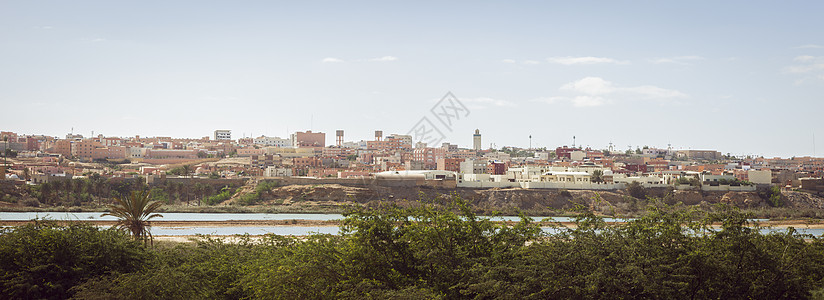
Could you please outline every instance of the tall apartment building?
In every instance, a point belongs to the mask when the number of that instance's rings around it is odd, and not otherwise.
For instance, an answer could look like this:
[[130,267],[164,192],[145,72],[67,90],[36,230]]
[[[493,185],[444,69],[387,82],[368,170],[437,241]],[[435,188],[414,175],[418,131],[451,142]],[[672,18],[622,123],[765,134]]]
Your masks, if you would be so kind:
[[422,162],[424,164],[424,168],[429,170],[433,170],[437,168],[437,164],[438,160],[446,157],[446,151],[442,148],[418,148],[413,150],[413,160]]
[[220,141],[225,140],[231,140],[231,130],[215,130],[214,133],[214,140]]
[[325,147],[325,133],[319,132],[313,132],[310,130],[305,132],[297,132],[291,135],[292,142],[294,147],[299,148],[313,147],[318,147],[322,148]]

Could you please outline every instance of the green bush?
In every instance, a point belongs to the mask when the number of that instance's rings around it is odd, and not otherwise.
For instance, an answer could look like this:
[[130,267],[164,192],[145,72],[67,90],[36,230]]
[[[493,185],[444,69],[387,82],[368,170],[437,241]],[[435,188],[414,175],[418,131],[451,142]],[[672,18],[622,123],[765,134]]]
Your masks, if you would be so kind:
[[32,225],[3,231],[0,235],[0,298],[66,298],[73,295],[79,299],[372,299],[395,298],[448,299],[592,299],[614,298],[681,299],[805,299],[821,293],[824,282],[824,242],[819,238],[790,230],[765,234],[748,221],[752,216],[724,205],[707,212],[668,207],[659,202],[642,217],[611,225],[584,207],[570,227],[554,226],[545,231],[525,217],[515,224],[496,223],[476,216],[463,199],[422,201],[413,207],[381,206],[374,208],[355,207],[345,214],[340,235],[313,235],[306,237],[263,236],[256,239],[241,235],[234,243],[201,236],[196,243],[150,250],[129,241],[122,233],[85,226]]
[[0,230],[0,291],[5,299],[65,299],[71,296],[71,288],[88,279],[119,272],[132,272],[140,269],[148,256],[146,250],[139,244],[130,240],[123,232],[112,229],[100,229],[90,225],[76,224],[68,226],[58,226],[55,222],[37,221],[31,224]]
[[227,187],[224,187],[221,191],[221,192],[215,195],[204,198],[202,201],[208,205],[213,205],[218,204],[226,200],[230,199],[233,194],[233,191]]

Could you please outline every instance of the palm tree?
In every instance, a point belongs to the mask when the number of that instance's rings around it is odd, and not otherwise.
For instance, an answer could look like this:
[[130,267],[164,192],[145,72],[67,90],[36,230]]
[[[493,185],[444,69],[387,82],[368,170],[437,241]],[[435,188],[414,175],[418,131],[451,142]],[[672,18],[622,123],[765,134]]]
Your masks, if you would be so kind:
[[150,226],[149,220],[156,217],[161,217],[163,216],[154,212],[163,204],[157,201],[150,201],[149,192],[145,191],[132,191],[128,197],[115,197],[115,205],[109,205],[110,212],[100,215],[104,216],[110,215],[118,218],[117,226],[121,229],[129,230],[134,240],[143,240],[145,245],[147,237],[151,240],[153,246],[153,238],[149,230]]

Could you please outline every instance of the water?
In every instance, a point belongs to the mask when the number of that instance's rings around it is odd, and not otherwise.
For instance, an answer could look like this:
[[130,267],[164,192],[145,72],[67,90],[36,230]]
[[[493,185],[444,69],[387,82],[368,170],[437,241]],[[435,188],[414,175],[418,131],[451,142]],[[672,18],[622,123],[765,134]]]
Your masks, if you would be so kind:
[[[153,219],[159,221],[263,221],[302,220],[325,221],[345,219],[342,214],[315,214],[311,213],[299,214],[245,213],[161,213],[163,217]],[[26,221],[34,219],[71,220],[110,221],[116,221],[117,217],[109,216],[101,217],[102,212],[0,212],[0,220],[13,221]],[[485,217],[481,218],[489,218],[494,221],[513,221],[517,222],[521,219],[516,216],[507,216]],[[556,217],[551,220],[559,222],[571,222],[574,218],[564,217]],[[606,222],[626,221],[626,219],[609,218],[605,218]],[[531,217],[536,221],[540,221],[544,217]]]
[[[300,220],[317,220],[322,221],[343,219],[343,215],[339,214],[279,214],[257,213],[160,213],[164,217],[152,219],[159,221],[243,221]],[[101,217],[102,212],[0,212],[0,220],[13,221],[25,221],[34,219],[69,220],[112,221],[116,221],[117,217],[109,216]]]
[[[201,234],[206,235],[230,235],[241,234],[260,235],[270,233],[280,235],[308,235],[313,233],[340,234],[340,227],[336,226],[228,226],[212,227],[200,226],[172,227],[164,226],[157,222],[151,229],[153,235],[165,235],[176,236]],[[259,213],[162,213],[163,217],[154,219],[160,221],[270,221],[303,220],[320,221],[341,220],[345,217],[340,214],[281,214]],[[0,220],[11,221],[26,221],[34,219],[69,220],[115,221],[117,218],[110,216],[101,217],[101,212],[0,212]],[[544,218],[540,217],[532,217],[535,222],[543,220],[559,222],[572,222],[575,218],[565,217]],[[796,228],[800,233],[820,236],[824,233],[824,229],[818,229]],[[520,221],[518,216],[497,216],[495,217],[482,217],[497,221]],[[764,228],[761,233],[778,232],[784,232],[785,228]],[[613,218],[603,218],[607,222],[625,222],[633,219]],[[548,227],[541,227],[544,231],[551,234],[560,232],[556,228]],[[755,219],[752,221],[768,221],[765,219]]]
[[271,234],[282,235],[296,235],[303,236],[317,233],[326,234],[339,234],[341,229],[337,226],[268,226],[212,227],[162,227],[154,226],[150,229],[153,236],[168,236],[205,235],[240,235],[244,234],[255,235]]

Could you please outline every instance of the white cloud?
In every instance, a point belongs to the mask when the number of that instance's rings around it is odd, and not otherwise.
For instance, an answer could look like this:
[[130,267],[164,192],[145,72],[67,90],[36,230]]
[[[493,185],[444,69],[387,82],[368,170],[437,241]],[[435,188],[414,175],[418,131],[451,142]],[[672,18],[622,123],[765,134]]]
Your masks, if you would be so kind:
[[579,107],[593,107],[600,106],[606,104],[606,100],[602,97],[592,96],[575,96],[571,101],[574,106]]
[[796,47],[794,48],[798,49],[820,49],[824,48],[824,46],[820,45],[810,44],[806,44],[808,45],[804,45]]
[[803,77],[796,80],[794,85],[800,85],[811,80],[824,79],[824,57],[819,56],[819,57],[807,55],[801,55],[792,59],[796,64],[788,66],[783,69],[783,73],[798,74]]
[[670,64],[689,65],[691,61],[701,60],[705,59],[700,56],[690,55],[688,56],[665,57],[663,58],[655,58],[648,60],[652,63],[657,64],[664,64],[668,63]]
[[572,97],[560,96],[549,97],[539,98],[532,101],[541,102],[550,104],[569,103],[576,107],[592,107],[601,106],[609,103],[609,100],[603,97],[597,96],[591,96],[584,95],[580,96],[576,96]]
[[398,58],[393,56],[385,56],[381,57],[369,59],[369,61],[382,62],[387,62],[394,61],[398,60]]
[[566,57],[555,57],[547,58],[547,61],[551,63],[566,65],[588,64],[610,63],[615,64],[628,64],[628,61],[622,61],[604,57],[594,57],[590,56],[580,57],[574,57],[568,56]]
[[563,90],[586,94],[591,95],[603,95],[613,93],[615,89],[610,82],[598,77],[586,77],[577,81],[565,84],[559,89]]
[[574,94],[570,96],[557,96],[537,99],[536,101],[545,102],[551,104],[567,102],[577,107],[593,107],[605,105],[618,101],[625,101],[635,99],[643,99],[661,102],[672,102],[676,99],[689,97],[686,94],[676,90],[667,89],[650,85],[646,85],[630,87],[623,87],[599,77],[586,77],[579,80],[562,85],[559,90],[565,92]]
[[793,59],[794,61],[799,62],[810,62],[815,60],[816,58],[816,57],[808,55],[801,55],[803,56],[798,56]]
[[517,105],[510,101],[485,97],[479,97],[477,98],[461,98],[460,101],[470,107],[474,109],[484,109],[490,106],[499,107],[513,107]]
[[[397,61],[398,59],[397,57],[393,56],[381,56],[383,57],[378,57],[367,59],[359,59],[347,60],[350,62],[388,62]],[[346,62],[346,60],[341,59],[333,57],[327,57],[323,59],[322,58],[321,62],[326,63],[339,63]]]
[[621,91],[628,92],[628,93],[646,97],[651,98],[685,98],[688,96],[680,91],[674,90],[666,89],[654,86],[645,85],[644,86],[621,88]]
[[505,63],[513,64],[517,62],[516,61],[512,59],[504,59],[500,62]]
[[326,63],[339,63],[344,62],[343,60],[336,58],[332,57],[323,58],[321,62]]

